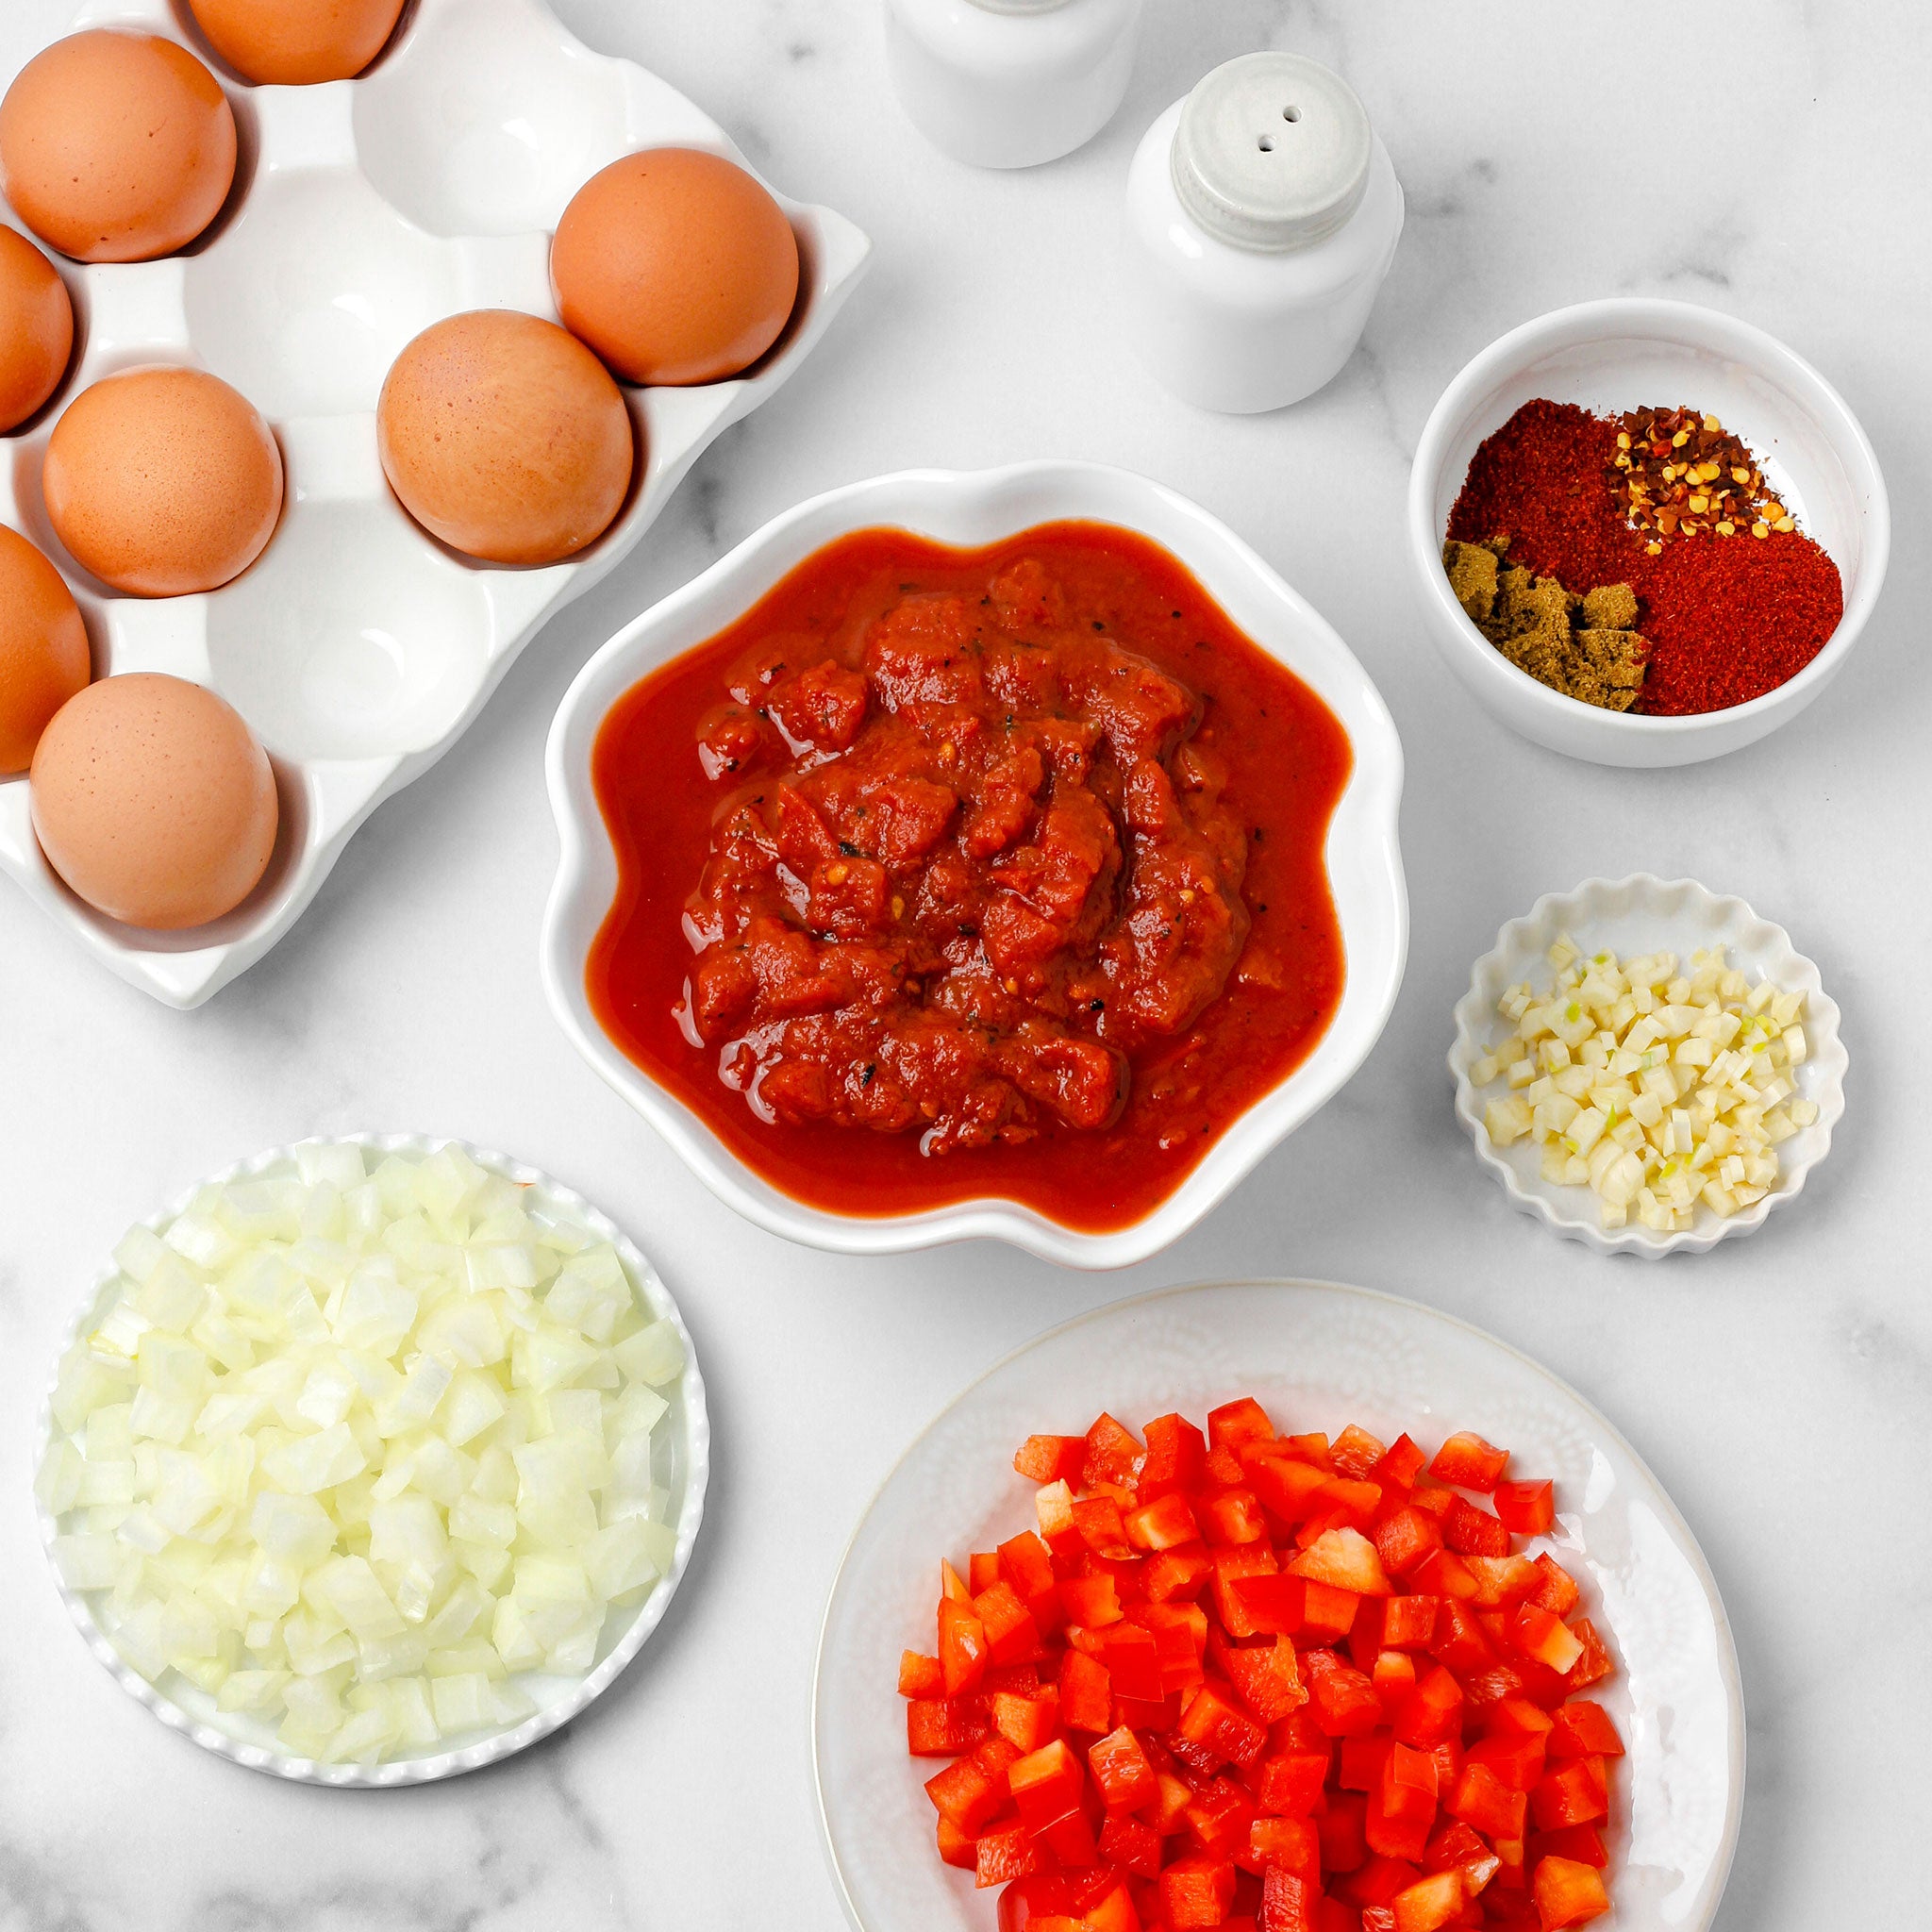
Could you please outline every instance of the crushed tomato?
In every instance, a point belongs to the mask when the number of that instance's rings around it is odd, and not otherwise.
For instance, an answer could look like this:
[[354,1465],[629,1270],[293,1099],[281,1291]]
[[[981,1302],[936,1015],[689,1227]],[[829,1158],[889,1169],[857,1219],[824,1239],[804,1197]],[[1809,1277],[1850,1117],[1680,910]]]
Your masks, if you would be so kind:
[[1212,1410],[1205,1433],[1177,1413],[1155,1418],[1139,1437],[1106,1414],[1082,1437],[1031,1436],[1014,1468],[1034,1483],[1036,1526],[970,1558],[965,1576],[942,1562],[935,1656],[908,1650],[898,1664],[910,1754],[951,1760],[927,1780],[941,1857],[1000,1890],[997,1932],[1437,1932],[1441,1926],[1557,1932],[1608,1910],[1605,1840],[1622,1742],[1609,1712],[1589,1693],[1614,1670],[1575,1582],[1545,1549],[1531,1557],[1497,1516],[1438,1475],[1446,1463],[1475,1493],[1548,1495],[1545,1484],[1498,1485],[1508,1456],[1474,1436],[1453,1437],[1432,1464],[1406,1434],[1388,1446],[1365,1430],[1284,1436],[1252,1397]]
[[1306,685],[1238,630],[1177,560],[1141,537],[1106,525],[1061,523],[967,553],[891,529],[856,532],[808,558],[740,622],[626,691],[604,721],[592,755],[593,782],[620,859],[618,893],[591,953],[586,984],[600,1022],[618,1045],[690,1104],[754,1169],[796,1196],[847,1212],[890,1213],[1002,1193],[1083,1228],[1125,1225],[1168,1195],[1230,1123],[1310,1053],[1339,1005],[1344,963],[1322,847],[1352,759],[1341,724]]

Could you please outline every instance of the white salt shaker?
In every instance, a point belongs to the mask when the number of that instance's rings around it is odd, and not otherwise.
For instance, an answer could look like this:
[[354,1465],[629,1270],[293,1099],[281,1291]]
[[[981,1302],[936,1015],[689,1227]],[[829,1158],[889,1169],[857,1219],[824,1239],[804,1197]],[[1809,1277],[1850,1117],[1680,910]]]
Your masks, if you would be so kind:
[[1352,355],[1394,254],[1404,221],[1404,198],[1390,158],[1355,92],[1332,71],[1297,55],[1261,51],[1215,69],[1152,125],[1133,158],[1128,182],[1128,317],[1136,347],[1158,380],[1184,400],[1222,412],[1258,412],[1294,403],[1327,384]]
[[1142,0],[886,0],[887,62],[899,100],[910,119],[943,153],[978,167],[1021,168],[1052,160],[1083,145],[1112,118],[1125,93],[1139,32]]

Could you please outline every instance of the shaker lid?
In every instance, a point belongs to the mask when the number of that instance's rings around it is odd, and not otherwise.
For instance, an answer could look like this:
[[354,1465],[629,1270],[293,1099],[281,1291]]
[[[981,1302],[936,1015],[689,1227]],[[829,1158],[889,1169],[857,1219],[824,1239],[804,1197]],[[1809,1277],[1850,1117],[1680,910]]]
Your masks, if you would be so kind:
[[1310,59],[1286,52],[1263,51],[1236,58],[1208,73],[1187,96],[1172,150],[1171,172],[1182,207],[1203,229],[1230,243],[1257,251],[1286,252],[1312,245],[1343,225],[1360,204],[1366,189],[1371,154],[1371,123],[1357,94],[1337,74]]

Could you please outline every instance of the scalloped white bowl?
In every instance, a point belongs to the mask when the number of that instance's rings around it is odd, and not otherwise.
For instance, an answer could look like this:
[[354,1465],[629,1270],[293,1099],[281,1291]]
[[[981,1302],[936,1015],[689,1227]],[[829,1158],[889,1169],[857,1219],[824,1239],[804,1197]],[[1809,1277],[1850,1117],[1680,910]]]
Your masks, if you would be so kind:
[[[1796,950],[1784,928],[1758,917],[1742,899],[1716,895],[1693,880],[1664,881],[1641,873],[1617,882],[1593,878],[1568,894],[1545,894],[1525,916],[1500,928],[1496,947],[1474,963],[1469,991],[1455,1008],[1456,1037],[1448,1054],[1457,1113],[1479,1158],[1519,1211],[1541,1220],[1557,1233],[1605,1253],[1628,1253],[1654,1259],[1676,1252],[1707,1252],[1719,1240],[1757,1232],[1775,1208],[1795,1198],[1826,1151],[1844,1108],[1843,1078],[1848,1065],[1838,1005],[1824,992],[1818,966]],[[1687,958],[1694,949],[1723,944],[1735,967],[1807,995],[1805,1024],[1810,1054],[1794,1076],[1798,1092],[1819,1105],[1818,1119],[1779,1145],[1780,1183],[1752,1207],[1725,1220],[1699,1202],[1692,1229],[1664,1236],[1636,1224],[1608,1231],[1600,1225],[1591,1190],[1548,1182],[1541,1176],[1539,1148],[1525,1139],[1504,1150],[1492,1145],[1483,1123],[1483,1104],[1507,1090],[1498,1085],[1477,1091],[1470,1081],[1468,1069],[1509,1030],[1495,1009],[1507,988],[1524,979],[1541,989],[1554,977],[1544,952],[1566,932],[1588,953],[1607,946],[1623,957],[1669,949]]]
[[[1810,363],[1766,332],[1729,315],[1690,304],[1646,298],[1612,298],[1558,309],[1511,330],[1474,358],[1449,385],[1427,420],[1412,466],[1407,509],[1411,567],[1426,629],[1451,668],[1491,714],[1532,741],[1570,756],[1609,765],[1654,769],[1711,758],[1754,743],[1805,709],[1838,675],[1877,601],[1889,558],[1890,512],[1873,445],[1843,398]],[[1482,634],[1456,601],[1441,560],[1448,518],[1477,446],[1524,403],[1539,396],[1610,413],[1640,407],[1688,404],[1714,411],[1755,450],[1783,501],[1838,565],[1844,586],[1844,611],[1836,632],[1813,659],[1787,683],[1744,705],[1684,718],[1614,712],[1568,698],[1511,664]]]
[[[561,704],[549,740],[546,774],[562,851],[540,941],[542,979],[554,1013],[579,1054],[649,1122],[712,1191],[758,1225],[805,1244],[858,1255],[903,1252],[974,1237],[999,1238],[1050,1260],[1087,1269],[1124,1266],[1155,1254],[1202,1219],[1253,1167],[1336,1092],[1374,1046],[1392,1007],[1407,958],[1407,906],[1397,839],[1404,757],[1392,721],[1373,682],[1335,631],[1249,547],[1204,509],[1167,488],[1130,473],[1086,462],[1042,461],[975,473],[912,471],[837,489],[784,513],[688,585],[624,628],[587,663]],[[1324,857],[1345,946],[1347,975],[1339,1010],[1310,1057],[1228,1128],[1177,1191],[1134,1224],[1107,1234],[1074,1231],[1016,1202],[985,1197],[909,1215],[869,1217],[833,1213],[795,1200],[751,1172],[699,1117],[616,1047],[596,1021],[585,990],[586,959],[617,890],[616,856],[590,777],[597,730],[616,699],[648,674],[726,627],[796,565],[838,536],[876,525],[901,526],[956,547],[983,545],[1041,523],[1071,518],[1114,524],[1144,534],[1179,558],[1244,633],[1303,678],[1341,722],[1353,746],[1355,766],[1331,821]]]
[[[489,1172],[537,1191],[537,1205],[585,1226],[614,1245],[641,1301],[654,1316],[673,1321],[685,1343],[688,1363],[671,1400],[665,1440],[654,1447],[654,1480],[667,1489],[677,1538],[671,1570],[641,1602],[608,1614],[593,1668],[581,1678],[526,1673],[515,1679],[538,1708],[514,1725],[468,1735],[457,1743],[396,1757],[373,1766],[319,1763],[278,1749],[271,1727],[238,1714],[217,1712],[213,1699],[173,1671],[152,1684],[123,1659],[94,1614],[91,1596],[67,1586],[51,1561],[51,1542],[60,1524],[45,1509],[36,1507],[40,1532],[57,1591],[92,1655],[127,1692],[169,1727],[180,1731],[205,1749],[247,1768],[302,1783],[387,1789],[446,1778],[512,1756],[568,1723],[608,1689],[658,1625],[687,1571],[703,1515],[708,1475],[710,1433],[705,1388],[690,1335],[675,1302],[647,1258],[617,1225],[580,1195],[536,1169],[458,1140],[410,1135],[353,1134],[328,1137],[323,1144],[355,1144],[376,1154],[400,1153],[422,1157],[453,1144]],[[161,1233],[204,1187],[293,1169],[295,1151],[292,1145],[264,1152],[198,1182],[141,1224]],[[111,1260],[102,1270],[61,1340],[55,1364],[98,1316],[120,1274]],[[34,1465],[38,1471],[52,1438],[52,1375],[38,1415]]]
[[[473,722],[514,659],[554,613],[594,584],[634,546],[710,441],[777,390],[819,340],[864,266],[870,242],[839,214],[776,194],[801,244],[800,300],[780,341],[743,376],[696,388],[624,388],[642,447],[638,474],[617,521],[579,555],[544,568],[508,569],[458,555],[427,536],[392,497],[376,455],[375,407],[390,363],[423,327],[459,310],[505,306],[556,321],[548,271],[550,231],[581,182],[625,152],[670,143],[702,147],[751,167],[719,125],[652,74],[583,47],[539,0],[419,0],[373,68],[358,79],[308,87],[251,87],[224,67],[169,0],[90,0],[75,25],[132,25],[190,44],[222,78],[242,135],[239,188],[207,237],[177,257],[135,264],[58,264],[75,305],[80,351],[55,400],[0,444],[0,515],[58,565],[87,617],[97,675],[153,670],[210,685],[238,708],[272,757],[283,824],[267,874],[247,900],[219,921],[183,933],[142,932],[96,913],[48,867],[30,827],[25,777],[0,778],[0,867],[109,971],[174,1008],[194,1008],[264,955],[300,918],[353,835],[379,804],[426,772]],[[270,421],[284,457],[287,501],[270,546],[242,576],[208,594],[153,600],[118,595],[76,565],[54,534],[41,493],[42,455],[59,411],[79,389],[118,369],[158,363],[201,366],[242,391]]]
[[1014,1448],[1035,1430],[1080,1429],[1104,1409],[1136,1424],[1174,1408],[1199,1419],[1208,1407],[1251,1392],[1284,1424],[1333,1431],[1353,1421],[1388,1439],[1406,1428],[1424,1442],[1466,1427],[1513,1450],[1518,1470],[1557,1483],[1557,1524],[1546,1546],[1574,1574],[1619,1670],[1599,1690],[1625,1740],[1608,1833],[1613,1905],[1598,1932],[1704,1932],[1716,1915],[1737,1841],[1744,1790],[1745,1722],[1735,1646],[1719,1591],[1692,1533],[1632,1446],[1585,1398],[1508,1345],[1448,1315],[1374,1291],[1315,1281],[1225,1281],[1161,1291],[1091,1312],[1037,1338],[968,1387],[908,1448],[858,1524],[830,1593],[820,1636],[813,1696],[813,1758],[823,1832],[841,1901],[858,1932],[993,1932],[993,1898],[935,1856],[932,1807],[921,1785],[939,1765],[908,1757],[894,1673],[903,1647],[929,1647],[938,1560],[989,1548],[1033,1522],[1033,1487],[1011,1470]]

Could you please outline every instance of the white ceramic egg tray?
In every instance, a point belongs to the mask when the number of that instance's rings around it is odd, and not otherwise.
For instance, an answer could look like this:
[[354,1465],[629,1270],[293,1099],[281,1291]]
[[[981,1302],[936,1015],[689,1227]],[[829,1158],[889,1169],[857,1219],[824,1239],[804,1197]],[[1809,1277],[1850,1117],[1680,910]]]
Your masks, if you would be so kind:
[[[585,49],[537,0],[420,0],[396,41],[361,79],[306,88],[250,87],[226,71],[166,0],[92,0],[75,26],[135,25],[187,43],[223,77],[242,135],[237,189],[210,234],[188,254],[144,264],[60,266],[75,299],[82,349],[58,398],[3,446],[0,515],[55,558],[87,614],[97,675],[158,670],[209,685],[236,706],[266,746],[277,774],[283,825],[268,873],[250,898],[220,922],[181,934],[145,933],[93,913],[51,873],[32,835],[25,779],[0,780],[0,865],[112,972],[175,1008],[194,1008],[262,957],[298,920],[353,834],[378,804],[425,772],[469,725],[514,658],[557,609],[591,586],[630,550],[709,441],[772,393],[819,339],[865,263],[869,241],[837,212],[778,197],[801,245],[801,297],[784,336],[745,376],[698,388],[625,389],[643,458],[620,519],[580,556],[552,567],[507,570],[458,556],[415,525],[390,491],[377,456],[375,407],[391,359],[420,330],[451,312],[499,306],[557,319],[547,276],[550,232],[582,181],[624,153],[661,144],[704,147],[750,167],[718,125],[649,72]],[[211,594],[152,601],[118,595],[75,564],[51,530],[39,486],[44,443],[65,400],[105,374],[154,362],[204,367],[245,394],[274,425],[288,474],[285,510],[270,547],[243,576]]]

